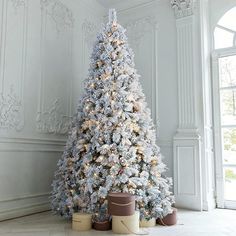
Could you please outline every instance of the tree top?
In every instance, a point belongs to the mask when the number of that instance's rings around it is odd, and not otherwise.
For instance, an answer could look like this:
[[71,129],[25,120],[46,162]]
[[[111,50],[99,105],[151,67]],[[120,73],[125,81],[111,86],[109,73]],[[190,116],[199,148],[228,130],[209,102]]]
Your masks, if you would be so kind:
[[109,23],[116,23],[117,21],[116,10],[114,9],[109,9]]

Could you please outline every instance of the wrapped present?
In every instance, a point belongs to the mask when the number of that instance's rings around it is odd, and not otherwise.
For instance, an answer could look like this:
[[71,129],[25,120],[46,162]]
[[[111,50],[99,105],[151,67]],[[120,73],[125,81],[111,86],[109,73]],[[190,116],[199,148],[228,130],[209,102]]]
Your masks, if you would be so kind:
[[156,219],[154,218],[149,219],[151,220],[142,219],[140,222],[140,227],[152,227],[156,226]]
[[111,230],[111,221],[104,221],[102,222],[94,222],[93,224],[93,228],[96,230],[100,231],[104,231]]
[[160,219],[162,218],[157,219],[157,223],[161,225],[168,226],[175,225],[177,222],[177,210],[176,208],[172,208],[173,211],[171,211],[173,212],[167,215],[164,218]]
[[127,193],[109,193],[108,196],[108,211],[110,215],[119,216],[126,216],[133,215],[135,212],[135,196],[131,194]]
[[86,231],[91,229],[92,227],[92,214],[82,213],[73,213],[72,220],[72,229],[78,231]]
[[128,216],[112,216],[112,231],[117,234],[138,234],[139,230],[139,211],[134,211],[136,212],[132,215]]

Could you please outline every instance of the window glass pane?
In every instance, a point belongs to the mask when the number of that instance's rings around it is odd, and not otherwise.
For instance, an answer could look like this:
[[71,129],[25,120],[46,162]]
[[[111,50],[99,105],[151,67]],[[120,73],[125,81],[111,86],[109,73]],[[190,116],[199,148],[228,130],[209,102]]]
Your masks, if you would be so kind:
[[236,164],[236,128],[224,128],[222,129],[223,141],[223,162],[226,164]]
[[225,168],[224,167],[225,181],[225,186],[224,184],[225,189],[224,196],[226,200],[236,200],[236,168],[230,167],[232,168],[227,168],[229,167]]
[[216,26],[214,33],[214,37],[215,49],[231,47],[233,46],[233,38],[234,34],[232,33],[217,27]]
[[236,125],[236,90],[234,89],[230,90],[221,90],[220,94],[221,102],[221,121],[222,125]]
[[236,31],[236,7],[233,8],[223,15],[223,17],[219,20],[218,24],[225,27],[230,29]]
[[219,71],[220,87],[225,87],[236,86],[236,55],[232,56],[231,56],[219,58]]

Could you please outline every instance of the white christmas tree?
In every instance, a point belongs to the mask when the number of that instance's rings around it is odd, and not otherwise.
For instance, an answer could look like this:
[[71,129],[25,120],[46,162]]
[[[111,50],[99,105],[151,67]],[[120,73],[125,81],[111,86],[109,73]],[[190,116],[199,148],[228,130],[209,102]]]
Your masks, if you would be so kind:
[[156,144],[156,132],[145,99],[134,65],[134,55],[128,44],[124,28],[117,23],[116,12],[112,9],[109,13],[109,21],[98,35],[93,49],[88,77],[85,81],[85,92],[79,104],[62,158],[58,161],[58,169],[55,174],[55,179],[53,183],[52,202],[52,209],[65,217],[70,217],[74,211],[94,213],[102,220],[107,214],[107,196],[109,192],[128,192],[136,195],[136,207],[140,212],[140,216],[147,219],[163,217],[171,212],[171,206],[174,200],[170,190],[171,180],[162,175],[166,168],[162,161],[160,149]]

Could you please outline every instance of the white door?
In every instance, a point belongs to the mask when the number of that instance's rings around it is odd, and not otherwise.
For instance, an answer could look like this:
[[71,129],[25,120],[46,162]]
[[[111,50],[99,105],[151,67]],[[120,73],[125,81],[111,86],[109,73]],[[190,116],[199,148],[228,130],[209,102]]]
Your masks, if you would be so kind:
[[236,50],[221,50],[213,54],[213,80],[214,120],[215,142],[216,164],[216,179],[217,201],[217,207],[224,208],[236,209]]

